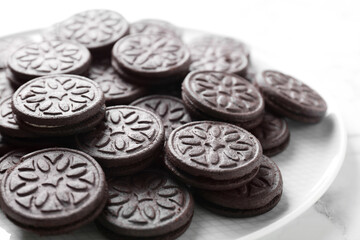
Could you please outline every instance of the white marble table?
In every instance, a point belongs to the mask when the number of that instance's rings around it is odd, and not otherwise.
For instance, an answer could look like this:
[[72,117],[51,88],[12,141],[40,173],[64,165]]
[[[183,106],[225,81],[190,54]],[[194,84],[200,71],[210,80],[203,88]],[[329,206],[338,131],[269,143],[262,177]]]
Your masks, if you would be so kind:
[[272,66],[303,80],[322,92],[326,93],[332,98],[336,99],[341,109],[348,133],[348,149],[344,164],[338,176],[330,188],[317,203],[301,216],[289,224],[264,238],[265,240],[306,239],[347,239],[360,239],[360,229],[357,225],[360,221],[360,111],[360,4],[356,1],[335,1],[315,0],[289,1],[284,0],[270,1],[263,0],[247,1],[193,1],[188,0],[176,1],[90,1],[79,2],[63,0],[61,4],[50,1],[7,1],[1,4],[0,21],[0,36],[20,31],[44,27],[76,12],[91,8],[103,8],[116,9],[131,21],[146,17],[165,19],[177,25],[237,37],[248,43],[262,53],[264,60]]

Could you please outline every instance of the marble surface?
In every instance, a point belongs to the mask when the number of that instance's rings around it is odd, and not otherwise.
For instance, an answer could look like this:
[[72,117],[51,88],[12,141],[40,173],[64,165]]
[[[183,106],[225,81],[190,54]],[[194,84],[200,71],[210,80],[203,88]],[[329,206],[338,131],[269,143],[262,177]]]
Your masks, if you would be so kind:
[[360,26],[359,1],[335,1],[315,0],[290,1],[282,0],[268,1],[264,0],[246,1],[145,1],[86,1],[86,6],[79,2],[63,0],[61,4],[53,4],[53,1],[7,1],[2,7],[0,18],[0,36],[19,31],[44,27],[78,11],[90,8],[111,8],[120,12],[131,21],[143,18],[161,18],[182,26],[236,37],[241,39],[260,51],[266,62],[275,68],[302,79],[321,92],[336,100],[341,109],[348,133],[348,148],[344,164],[337,178],[327,192],[321,197],[317,203],[302,215],[284,227],[263,238],[267,240],[303,239],[338,240],[360,239],[360,229],[357,225],[360,221],[360,111]]

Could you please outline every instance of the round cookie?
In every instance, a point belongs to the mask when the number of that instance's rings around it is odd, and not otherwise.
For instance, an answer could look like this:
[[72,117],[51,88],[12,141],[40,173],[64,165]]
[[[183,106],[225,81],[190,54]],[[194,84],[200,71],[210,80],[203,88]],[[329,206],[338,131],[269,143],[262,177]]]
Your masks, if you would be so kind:
[[277,117],[272,114],[267,112],[264,116],[263,120],[261,124],[255,128],[250,131],[260,142],[262,146],[263,150],[263,154],[270,157],[275,155],[283,151],[287,146],[289,142],[290,138],[290,132],[287,124],[285,120]]
[[211,35],[206,35],[195,39],[188,44],[191,55],[191,60],[190,71],[204,70],[215,71],[219,71],[233,73],[243,75],[246,73],[249,62],[248,60],[249,52],[246,46],[241,42],[231,38]]
[[172,36],[151,35],[138,34],[136,35],[130,35],[120,40],[114,45],[112,53],[113,60],[123,71],[132,75],[141,76],[147,78],[166,78],[187,72],[190,62],[190,53],[184,44],[177,38]]
[[14,137],[19,138],[33,138],[37,137],[37,135],[33,133],[27,131],[21,128],[20,127],[14,116],[12,109],[12,96],[11,96],[4,99],[0,102],[0,132],[3,134]]
[[184,186],[177,183],[170,178],[163,172],[152,170],[147,170],[135,175],[108,179],[109,193],[110,199],[102,214],[96,221],[97,225],[104,234],[112,239],[147,239],[170,240],[175,239],[185,232],[191,222],[194,210],[194,204],[192,196]]
[[201,205],[213,212],[228,217],[249,217],[259,215],[269,211],[277,205],[281,198],[283,187],[281,172],[275,163],[267,157],[263,156],[262,162],[257,176],[247,184],[232,190],[222,191],[212,191],[200,189],[194,189],[194,193],[200,204]]
[[85,74],[90,66],[91,60],[90,52],[83,46],[74,42],[57,40],[46,40],[41,42],[34,42],[24,45],[13,52],[8,61],[8,66],[18,82],[25,82],[34,78],[54,74],[75,74],[80,75]]
[[144,19],[139,21],[138,21],[131,24],[130,29],[130,34],[146,34],[167,35],[176,36],[179,37],[180,35],[179,30],[175,26],[168,22],[162,20],[154,19]]
[[106,108],[106,113],[103,122],[90,132],[77,135],[75,138],[77,146],[80,150],[85,152],[97,159],[100,164],[104,167],[106,173],[112,175],[128,175],[146,168],[159,154],[163,150],[164,134],[164,128],[160,118],[153,113],[142,108],[131,106],[115,106]]
[[87,78],[75,75],[59,74],[37,78],[22,85],[15,93],[13,97],[12,108],[14,113],[18,119],[23,121],[30,125],[41,127],[44,126],[67,126],[79,123],[96,115],[104,105],[105,99],[103,94],[97,83]]
[[193,186],[210,190],[223,189],[229,189],[237,187],[244,184],[249,181],[256,175],[261,162],[262,148],[258,140],[251,134],[245,130],[237,126],[227,123],[208,121],[201,121],[199,122],[192,122],[181,126],[174,130],[170,135],[166,145],[166,164],[171,172],[183,181]]
[[86,154],[75,150],[63,148],[51,148],[34,152],[27,155],[22,158],[22,162],[6,173],[3,177],[1,184],[0,203],[3,211],[11,221],[23,228],[43,235],[48,234],[56,234],[65,233],[76,229],[90,222],[100,214],[107,201],[107,185],[105,180],[105,176],[99,164],[92,158]]
[[112,47],[116,41],[128,34],[129,30],[129,25],[125,19],[118,13],[113,11],[97,9],[95,10],[90,10],[78,13],[66,20],[60,23],[58,27],[57,32],[59,38],[73,41],[83,45],[88,48],[92,52],[99,53],[110,52]]
[[264,112],[264,101],[259,91],[245,79],[236,75],[228,73],[212,71],[195,71],[187,75],[182,85],[182,98],[186,107],[195,118],[202,120],[216,120],[229,122],[247,129],[250,129],[255,127],[261,123]]
[[325,101],[318,93],[302,82],[290,76],[277,71],[268,70],[262,72],[260,76],[257,79],[257,84],[264,98],[267,108],[276,113],[294,120],[307,123],[317,123],[325,116],[327,109],[327,105]]
[[163,123],[165,130],[165,140],[167,139],[172,131],[183,124],[191,122],[191,119],[189,114],[185,108],[183,104],[181,99],[174,97],[163,95],[151,95],[139,99],[131,103],[132,106],[142,107],[155,113],[160,117]]
[[125,81],[116,71],[111,65],[109,61],[103,60],[105,61],[98,61],[93,63],[90,68],[88,77],[98,83],[101,89],[104,93],[105,99],[107,105],[117,105],[128,104],[142,96],[146,94],[146,89],[130,82]]
[[0,183],[2,179],[7,170],[13,167],[19,163],[20,163],[20,160],[22,157],[30,152],[30,150],[26,149],[16,149],[14,150],[9,152],[4,155],[0,158]]

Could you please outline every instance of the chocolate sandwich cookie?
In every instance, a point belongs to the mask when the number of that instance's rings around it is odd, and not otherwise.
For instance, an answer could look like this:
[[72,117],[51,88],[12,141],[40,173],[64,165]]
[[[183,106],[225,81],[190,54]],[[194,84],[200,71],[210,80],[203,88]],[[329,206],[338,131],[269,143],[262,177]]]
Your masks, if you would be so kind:
[[264,101],[259,91],[251,84],[246,80],[239,76],[230,73],[211,71],[196,71],[188,74],[182,85],[182,98],[186,107],[195,119],[204,120],[215,120],[228,122],[242,127],[248,129],[254,128],[261,123],[264,112]]
[[97,226],[103,234],[111,239],[125,239],[134,240],[138,239],[169,240],[175,239],[184,233],[189,226],[191,222],[194,210],[194,203],[191,195],[186,188],[170,178],[163,172],[152,170],[148,170],[135,175],[108,179],[109,193],[109,201],[103,212],[96,221]]
[[260,142],[262,146],[264,155],[269,156],[273,156],[283,151],[287,146],[289,142],[290,138],[290,132],[288,128],[287,122],[283,119],[277,117],[270,113],[265,113],[262,123],[256,128],[251,130],[251,132]]
[[12,87],[10,82],[6,75],[6,70],[0,70],[0,101],[1,101],[7,97],[13,95],[14,91],[13,87]]
[[317,123],[325,116],[327,109],[327,105],[325,101],[318,93],[302,82],[290,76],[277,71],[268,70],[262,72],[257,79],[257,84],[264,98],[267,108],[276,113],[294,120],[307,123]]
[[0,183],[2,179],[7,170],[13,167],[19,163],[20,163],[20,159],[25,155],[31,152],[29,149],[16,149],[14,150],[9,152],[4,155],[0,158]]
[[64,128],[69,127],[70,131],[58,131],[58,135],[63,135],[66,133],[72,134],[84,131],[92,127],[101,121],[104,114],[103,108],[105,101],[103,93],[97,83],[87,78],[75,75],[59,74],[37,78],[22,85],[15,93],[12,100],[12,110],[16,116],[16,120],[23,125],[29,125],[28,130],[36,128],[39,129],[39,133],[43,134],[56,135],[56,128]]
[[208,121],[202,121],[200,122],[192,122],[181,126],[174,130],[170,135],[166,145],[166,156],[165,163],[170,171],[178,178],[186,183],[195,187],[213,190],[224,190],[236,188],[250,181],[257,173],[261,162],[262,148],[258,140],[251,134],[245,130],[235,125],[225,123]]
[[140,76],[146,78],[151,78],[168,79],[179,74],[187,73],[190,62],[190,54],[188,50],[181,40],[173,36],[136,34],[137,35],[130,35],[119,40],[114,46],[112,53],[113,60],[119,67],[123,71],[131,75]]
[[125,19],[118,13],[113,11],[96,9],[97,10],[90,10],[79,13],[60,23],[57,32],[59,38],[74,41],[87,47],[92,53],[101,54],[110,54],[112,47],[116,41],[128,34],[129,30],[129,25]]
[[131,105],[147,109],[157,114],[161,119],[163,123],[165,130],[165,140],[167,139],[172,131],[178,127],[184,124],[191,122],[191,119],[189,114],[185,108],[183,104],[181,99],[174,97],[163,95],[152,95],[145,97],[141,98],[131,103]]
[[142,108],[131,106],[114,106],[106,108],[106,113],[103,122],[90,132],[80,134],[75,137],[76,143],[78,148],[95,158],[103,166],[107,176],[128,175],[139,171],[150,165],[154,159],[158,157],[163,148],[164,136],[164,128],[160,118],[155,114]]
[[57,40],[51,40],[47,41],[46,41],[28,43],[17,49],[10,57],[8,62],[8,66],[18,82],[25,82],[34,78],[54,74],[76,74],[80,75],[85,74],[90,66],[91,60],[90,52],[83,46],[74,42]]
[[202,70],[219,71],[233,73],[241,75],[245,74],[249,63],[248,59],[249,55],[249,51],[244,43],[231,38],[211,35],[206,35],[195,39],[188,44],[191,55],[191,60],[190,71]]
[[162,20],[154,19],[144,19],[139,21],[138,21],[131,24],[130,29],[130,34],[148,34],[165,35],[169,35],[173,36],[180,37],[180,30],[176,27],[170,23]]
[[104,93],[105,97],[106,105],[117,105],[128,104],[142,96],[146,95],[146,89],[133,83],[126,81],[117,73],[115,69],[111,66],[110,61],[105,60],[101,61],[97,61],[92,64],[89,71],[89,78],[97,82]]
[[17,225],[23,228],[37,233],[43,235],[47,235],[65,233],[76,229],[90,222],[98,216],[102,211],[107,201],[107,185],[105,180],[105,176],[100,166],[93,158],[82,152],[70,149],[62,148],[51,148],[34,152],[26,155],[21,159],[21,163],[16,166],[5,173],[1,182],[0,202],[2,209],[9,219]]
[[194,193],[200,205],[215,213],[229,217],[249,217],[259,215],[267,212],[274,208],[277,205],[281,198],[283,187],[283,183],[281,173],[279,169],[275,163],[267,157],[263,156],[259,171],[255,178],[245,185],[232,190],[222,191],[212,191],[200,189],[195,189]]

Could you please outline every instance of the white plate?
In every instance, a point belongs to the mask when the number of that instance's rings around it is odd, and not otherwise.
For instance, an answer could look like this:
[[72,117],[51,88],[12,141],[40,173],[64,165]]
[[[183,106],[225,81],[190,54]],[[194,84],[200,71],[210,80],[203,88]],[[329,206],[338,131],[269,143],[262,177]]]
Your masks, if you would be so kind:
[[[241,240],[257,239],[283,226],[300,215],[315,203],[328,188],[338,173],[344,159],[347,141],[345,128],[339,112],[331,100],[325,97],[328,104],[328,114],[321,123],[313,125],[306,125],[293,122],[289,122],[291,134],[291,140],[287,149],[279,155],[272,158],[279,166],[283,175],[284,189],[282,198],[278,205],[271,211],[261,216],[244,219],[231,219],[215,215],[197,205],[195,209],[195,214],[191,226],[180,239],[185,240],[203,239],[212,240],[232,240],[236,239]],[[4,215],[0,212],[0,239],[38,239],[38,236],[23,230],[10,222]],[[45,239],[87,240],[98,239],[105,239],[96,229],[95,224],[90,224],[70,234],[51,237]],[[186,31],[185,39],[189,39],[201,33],[194,31]],[[260,59],[255,50],[251,52],[252,59]]]

